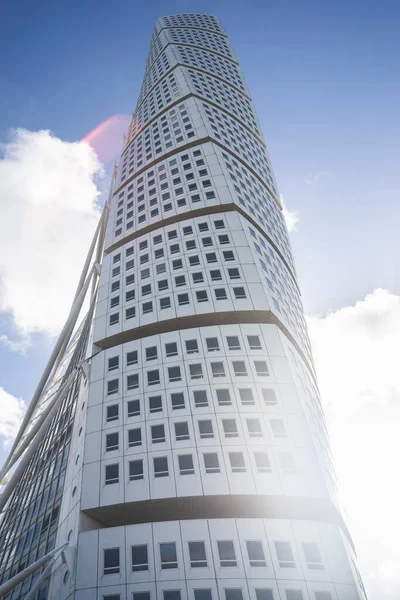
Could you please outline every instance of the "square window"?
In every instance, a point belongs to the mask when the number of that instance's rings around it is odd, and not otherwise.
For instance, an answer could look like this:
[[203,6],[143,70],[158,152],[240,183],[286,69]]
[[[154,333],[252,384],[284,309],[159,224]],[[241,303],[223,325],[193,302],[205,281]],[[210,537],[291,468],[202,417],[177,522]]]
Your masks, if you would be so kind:
[[213,377],[218,378],[225,377],[224,363],[220,362],[215,362],[217,363],[211,363],[211,365],[212,373]]
[[163,297],[165,298],[161,298],[159,302],[160,303],[160,307],[161,311],[163,309],[171,308],[171,301],[170,297]]
[[187,340],[185,341],[186,351],[189,355],[190,354],[198,353],[198,345],[197,340]]
[[239,337],[235,336],[227,336],[227,338],[226,338],[229,350],[239,350],[241,349],[239,339]]
[[181,600],[181,591],[179,590],[164,590],[163,593],[163,600]]
[[142,444],[141,428],[136,428],[134,429],[128,430],[128,446],[129,448],[139,446]]
[[240,588],[226,588],[225,591],[225,600],[243,600],[243,596],[242,589]]
[[221,270],[211,270],[210,272],[211,280],[214,281],[218,281],[222,280]]
[[227,406],[232,404],[229,389],[217,389],[216,391],[217,399],[219,406]]
[[136,351],[130,351],[132,352],[128,352],[126,356],[126,360],[127,366],[130,366],[138,363],[138,352]]
[[161,384],[160,383],[160,374],[158,369],[150,371],[147,372],[147,382],[148,386]]
[[168,368],[169,382],[181,381],[181,373],[179,365],[174,367],[170,367]]
[[237,565],[233,541],[217,541],[217,545],[220,563],[220,567],[236,567]]
[[275,390],[271,388],[266,388],[268,389],[263,389],[261,390],[265,404],[268,406],[269,405],[275,405],[277,404],[277,400],[275,392]]
[[235,419],[223,419],[222,422],[225,437],[238,437],[238,431],[236,421]]
[[206,341],[207,349],[209,352],[218,351],[220,350],[219,345],[218,338],[206,338]]
[[138,460],[130,461],[129,464],[129,477],[130,481],[138,480],[142,480],[144,478],[143,471],[143,461],[144,460],[140,459]]
[[109,320],[109,324],[110,326],[115,324],[119,323],[119,313],[115,313],[111,315],[110,314]]
[[193,392],[195,404],[196,408],[209,406],[208,405],[207,393],[206,390],[197,390]]
[[109,451],[118,450],[119,446],[119,434],[120,433],[116,432],[115,433],[111,433],[106,435],[106,451]]
[[[175,286],[178,287],[185,286],[186,284],[186,280],[184,275],[179,276],[175,277]],[[179,300],[179,297],[178,298]]]
[[212,593],[211,589],[195,589],[194,592],[194,600],[212,600]]
[[175,393],[171,394],[171,401],[172,409],[174,410],[181,409],[185,408],[185,403],[184,394],[181,392],[177,393]]
[[182,455],[178,456],[178,461],[179,465],[180,475],[185,475],[194,474],[193,456],[190,454],[187,455]]
[[116,356],[108,359],[108,371],[115,370],[119,368],[119,358],[120,357]]
[[165,348],[166,356],[169,357],[170,357],[178,355],[177,347],[177,343],[173,342],[165,344]]
[[176,545],[173,541],[168,543],[160,543],[160,551],[161,567],[163,570],[168,569],[173,569],[178,567],[177,558]]
[[110,308],[112,308],[119,305],[120,297],[118,296],[114,296],[116,297],[112,297],[110,301]]
[[206,439],[213,438],[214,436],[212,424],[212,421],[207,419],[208,420],[202,420],[198,421],[198,425],[200,437],[202,439]]
[[240,274],[239,269],[235,268],[230,268],[229,270],[228,268],[228,273],[231,280],[238,279],[240,279]]
[[119,392],[119,380],[117,379],[113,379],[115,380],[109,380],[107,383],[107,395],[111,395]]
[[117,462],[116,464],[106,465],[105,470],[105,484],[107,485],[117,483],[119,482],[119,465]]
[[152,443],[159,443],[164,442],[166,441],[165,434],[165,429],[163,424],[158,424],[160,425],[155,425],[151,426],[151,433]]
[[235,297],[235,299],[245,299],[246,297],[245,289],[242,287],[234,287],[233,290]]
[[267,376],[270,374],[269,373],[266,361],[254,361],[254,365],[258,376]]
[[156,478],[168,476],[169,475],[168,468],[168,461],[167,457],[155,457],[153,459],[154,471],[154,475]]
[[271,466],[267,452],[255,452],[254,455],[257,471],[262,473],[265,472],[271,472]]
[[204,462],[206,473],[220,473],[220,470],[218,457],[217,453],[205,453],[204,455],[203,453]]
[[189,423],[185,422],[174,423],[176,441],[181,441],[190,439],[189,438],[189,431],[188,424]]
[[227,261],[231,261],[235,260],[234,254],[233,251],[225,251],[223,252],[224,260]]
[[150,600],[150,592],[134,592],[133,595],[133,600]]
[[136,389],[139,387],[139,375],[137,374],[127,375],[127,390]]
[[301,590],[285,590],[286,598],[286,600],[303,600],[303,595]]
[[202,365],[200,364],[190,364],[189,367],[190,376],[192,380],[197,379],[201,379],[203,378]]
[[227,298],[227,294],[225,289],[223,288],[218,288],[214,290],[216,300],[226,300]]
[[140,414],[140,402],[137,398],[137,400],[132,400],[127,402],[128,416],[128,417],[139,416]]
[[244,458],[242,453],[240,452],[230,452],[229,454],[229,458],[232,470],[233,473],[244,472],[246,471],[246,468]]
[[159,291],[163,291],[167,289],[168,289],[168,280],[162,280],[158,281],[158,287]]
[[304,542],[302,544],[305,557],[307,564],[308,569],[318,570],[323,569],[322,558],[317,544],[309,542]]
[[247,336],[248,343],[251,350],[261,350],[262,348],[259,336],[252,335],[248,335],[250,336]]
[[147,314],[153,311],[153,305],[151,301],[149,302],[143,303],[142,308],[142,310],[143,314]]
[[189,304],[189,296],[186,292],[185,294],[178,294],[178,303],[180,306]]
[[262,588],[259,588],[255,589],[256,599],[257,600],[274,600],[274,598],[273,593],[271,589]]
[[251,418],[250,419],[246,419],[246,422],[249,436],[252,437],[262,437],[262,432],[261,425],[259,419]]
[[193,283],[200,283],[204,282],[204,280],[203,273],[199,272],[197,273],[193,273],[192,276]]
[[111,405],[107,406],[106,411],[106,421],[109,422],[116,420],[118,420],[119,416],[119,405],[117,404],[113,404],[115,405]]
[[129,307],[131,308],[127,308],[125,312],[125,317],[127,320],[135,317],[136,311],[135,307]]
[[244,388],[245,389],[239,389],[239,393],[242,405],[254,405],[255,403],[253,395],[253,391],[250,389]]
[[293,555],[290,543],[285,541],[275,541],[274,543],[277,556],[280,567],[285,568],[294,568],[295,564]]
[[137,571],[148,571],[148,553],[147,544],[145,545],[136,545],[131,547],[132,567],[132,571],[136,572]]
[[235,376],[247,376],[247,372],[245,362],[243,361],[233,361],[232,364],[234,371]]

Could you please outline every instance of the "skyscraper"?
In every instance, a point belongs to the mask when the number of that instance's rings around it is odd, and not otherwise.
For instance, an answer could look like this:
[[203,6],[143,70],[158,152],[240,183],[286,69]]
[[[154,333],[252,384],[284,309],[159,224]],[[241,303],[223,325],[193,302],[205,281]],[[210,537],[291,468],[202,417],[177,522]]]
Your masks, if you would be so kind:
[[[366,598],[355,562],[352,540],[338,508],[331,457],[291,249],[272,167],[250,94],[228,40],[216,17],[185,13],[158,19],[152,38],[142,87],[104,212],[86,262],[71,313],[5,469],[21,456],[23,462],[11,478],[0,536],[1,583],[24,574],[6,598],[22,598],[35,585],[40,598],[89,600],[353,600]],[[86,291],[92,291],[90,312],[74,335],[75,322]],[[34,562],[33,575],[25,571]],[[93,254],[95,267],[88,269]]]

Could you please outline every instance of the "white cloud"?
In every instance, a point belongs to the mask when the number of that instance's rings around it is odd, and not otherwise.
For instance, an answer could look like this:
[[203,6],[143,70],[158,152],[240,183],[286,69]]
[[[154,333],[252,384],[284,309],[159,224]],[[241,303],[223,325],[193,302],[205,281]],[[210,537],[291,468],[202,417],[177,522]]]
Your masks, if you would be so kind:
[[299,216],[298,212],[289,210],[282,195],[281,194],[280,198],[282,206],[282,210],[288,231],[290,232],[296,229],[296,227],[299,221]]
[[[0,310],[12,315],[14,328],[23,336],[36,332],[54,335],[60,330],[65,319],[86,253],[99,217],[99,210],[96,203],[99,194],[95,180],[101,173],[101,166],[95,152],[88,144],[81,142],[71,143],[60,140],[47,131],[32,132],[18,128],[13,132],[10,141],[2,146],[2,157],[0,161]],[[3,338],[3,342],[13,345],[13,341]]]
[[15,437],[20,425],[26,409],[25,405],[22,399],[15,397],[4,390],[4,388],[0,387],[0,438],[3,438],[4,445],[7,446]]
[[400,297],[385,290],[377,289],[355,305],[342,308],[323,317],[308,317],[308,323],[322,398],[328,422],[338,475],[341,497],[355,542],[362,572],[369,591],[369,600],[397,600],[400,596],[400,571],[397,567],[400,561],[398,542],[400,535],[400,521],[397,514],[400,497],[399,467],[400,445],[400,389],[399,368],[400,346]]

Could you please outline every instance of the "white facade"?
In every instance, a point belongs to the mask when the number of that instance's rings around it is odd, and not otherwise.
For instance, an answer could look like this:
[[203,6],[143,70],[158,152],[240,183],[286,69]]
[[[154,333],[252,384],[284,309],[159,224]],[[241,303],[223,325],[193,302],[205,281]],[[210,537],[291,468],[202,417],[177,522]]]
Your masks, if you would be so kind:
[[355,564],[351,540],[337,505],[333,471],[293,259],[272,168],[250,95],[227,37],[215,16],[187,14],[158,19],[152,39],[143,85],[121,157],[108,223],[93,334],[93,355],[88,383],[82,390],[76,413],[57,542],[71,542],[70,562],[53,574],[49,597],[82,600],[350,600],[366,598]]

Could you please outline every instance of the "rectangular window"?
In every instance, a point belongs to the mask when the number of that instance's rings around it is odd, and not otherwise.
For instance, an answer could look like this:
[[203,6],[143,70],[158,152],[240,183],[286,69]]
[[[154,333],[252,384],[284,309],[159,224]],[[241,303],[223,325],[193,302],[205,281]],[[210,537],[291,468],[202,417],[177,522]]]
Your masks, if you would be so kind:
[[222,422],[225,437],[238,437],[238,431],[236,421],[235,419],[223,419]]
[[233,361],[232,364],[234,371],[235,376],[247,376],[247,372],[245,362],[243,361]]
[[119,313],[113,313],[115,314],[111,314],[109,318],[109,324],[110,326],[115,324],[119,323]]
[[119,482],[119,465],[117,462],[116,464],[106,465],[105,470],[105,484],[107,485],[117,483]]
[[246,419],[247,428],[249,436],[250,437],[262,437],[262,431],[261,424],[259,420],[260,419],[252,418],[248,418],[250,419]]
[[180,392],[179,393],[175,393],[171,394],[171,401],[172,409],[175,410],[186,408],[185,407],[184,393]]
[[301,590],[285,590],[286,598],[286,600],[303,600],[303,595]]
[[160,384],[160,376],[159,371],[157,368],[156,370],[148,371],[147,374],[147,384],[148,386]]
[[322,558],[317,544],[309,542],[302,542],[303,549],[308,568],[315,570],[323,569]]
[[151,431],[152,443],[158,443],[165,442],[165,429],[163,424],[161,424],[157,425],[151,426]]
[[246,544],[250,566],[255,567],[266,567],[266,562],[262,542],[260,541],[246,541]]
[[132,400],[127,402],[127,407],[128,417],[139,416],[140,414],[140,402],[137,398],[136,400]]
[[189,438],[189,431],[188,424],[189,423],[185,422],[174,423],[176,441],[181,441],[190,439]]
[[107,383],[107,395],[111,395],[119,392],[119,380],[117,379],[114,380],[109,380]]
[[130,481],[138,480],[142,480],[144,478],[143,469],[143,461],[144,460],[140,459],[138,460],[130,461],[129,464],[129,477]]
[[108,359],[108,371],[115,370],[119,368],[119,358],[120,357],[116,356]]
[[150,413],[154,413],[162,411],[162,397],[160,396],[151,396],[153,397],[149,397],[149,409]]
[[201,379],[203,378],[202,365],[200,364],[190,364],[189,367],[190,376],[192,380],[197,379]]
[[219,406],[227,406],[232,404],[229,389],[217,389],[216,391],[217,399]]
[[189,296],[186,292],[185,294],[178,294],[178,303],[180,306],[189,304]]
[[254,365],[258,376],[268,376],[269,374],[267,363],[264,361],[254,361]]
[[196,292],[196,298],[198,302],[207,302],[208,300],[208,298],[207,291],[203,290]]
[[245,289],[244,287],[234,287],[233,290],[235,298],[236,299],[244,299],[246,298],[246,294]]
[[207,350],[210,352],[219,351],[220,349],[219,347],[218,338],[206,338],[206,340]]
[[218,378],[225,377],[224,363],[220,362],[215,362],[217,363],[211,363],[211,365],[212,373],[213,377]]
[[136,428],[134,429],[128,430],[128,447],[133,447],[140,446],[142,443],[141,428]]
[[194,592],[194,600],[213,600],[212,596],[212,592],[211,589],[195,589]]
[[148,552],[147,545],[136,545],[131,547],[132,565],[132,571],[148,571]]
[[220,473],[220,470],[218,457],[217,453],[206,453],[204,454],[203,454],[206,473]]
[[146,348],[146,359],[147,361],[156,360],[158,355],[157,352],[157,348],[155,345],[154,347],[150,347]]
[[279,565],[280,567],[285,568],[294,568],[295,564],[293,555],[290,543],[285,541],[275,541],[274,543]]
[[165,477],[169,475],[168,468],[168,461],[167,457],[155,457],[154,459],[153,457],[154,472],[154,476],[157,478],[161,477]]
[[272,432],[272,435],[276,438],[283,438],[287,437],[287,435],[283,419],[270,419],[270,423]]
[[134,600],[150,600],[150,592],[134,592],[132,597],[133,599]]
[[186,352],[189,354],[199,353],[197,340],[186,340],[185,342],[186,348]]
[[120,548],[112,548],[110,549],[104,549],[104,556],[103,571],[104,575],[109,574],[118,574],[120,571]]
[[202,541],[195,542],[188,542],[190,562],[190,566],[194,568],[207,567],[207,560],[206,556],[205,543]]
[[275,390],[271,388],[267,388],[269,389],[261,389],[264,401],[264,403],[268,406],[276,405],[277,404],[277,400]]
[[228,273],[231,280],[240,279],[240,274],[239,269],[235,268],[230,268],[229,270],[228,268]]
[[138,360],[138,352],[136,351],[130,351],[132,352],[128,352],[126,356],[126,360],[127,366],[131,366],[132,365],[137,364]]
[[198,426],[199,430],[200,438],[203,439],[213,438],[214,436],[212,424],[212,420],[200,420],[202,421],[198,421]]
[[223,288],[219,288],[214,290],[216,300],[226,300],[227,298],[227,294],[225,289]]
[[180,472],[180,475],[183,475],[194,474],[194,467],[192,455],[188,454],[189,455],[182,455],[178,456],[178,460]]
[[255,452],[254,455],[255,460],[257,469],[258,472],[263,473],[267,472],[271,472],[271,466],[267,452]]
[[252,335],[248,335],[250,336],[247,336],[248,343],[251,350],[261,350],[262,348],[259,336]]
[[256,588],[255,590],[256,600],[274,600],[273,592],[271,589],[261,588]]
[[220,563],[220,567],[236,567],[237,565],[233,541],[217,541],[217,545]]
[[230,452],[229,454],[229,458],[232,471],[234,473],[246,472],[246,468],[243,453],[239,452]]
[[180,367],[178,366],[174,367],[170,367],[168,368],[169,382],[181,381],[181,374]]
[[116,432],[115,433],[111,433],[106,435],[106,451],[118,450],[119,444],[119,434],[120,433]]
[[128,390],[137,389],[139,386],[139,375],[137,374],[127,375],[127,388]]
[[175,356],[178,354],[177,345],[176,343],[172,342],[173,343],[169,343],[165,344],[165,348],[166,356],[169,357]]
[[226,588],[225,591],[225,600],[243,600],[243,593],[241,588]]
[[164,590],[163,593],[163,600],[181,600],[181,591],[179,590]]
[[207,393],[206,390],[197,390],[193,392],[194,398],[194,400],[196,408],[209,406],[208,405]]
[[173,541],[168,543],[160,543],[160,551],[161,567],[163,570],[168,569],[173,569],[178,567],[177,558],[176,545]]
[[109,422],[116,420],[118,420],[119,416],[119,405],[117,404],[113,404],[115,405],[111,405],[107,406],[106,411],[106,421]]
[[239,389],[239,393],[242,405],[253,405],[255,404],[252,390],[250,389]]

